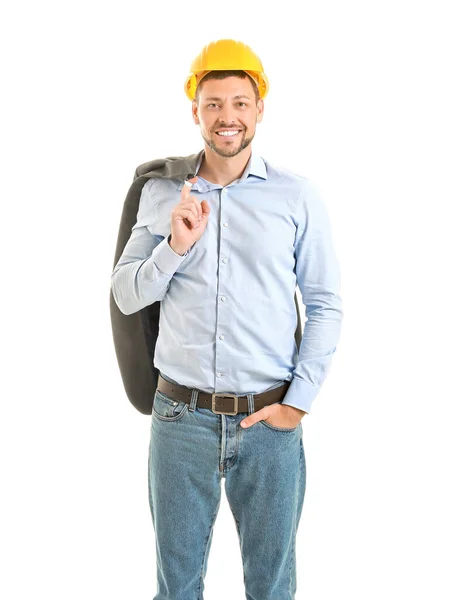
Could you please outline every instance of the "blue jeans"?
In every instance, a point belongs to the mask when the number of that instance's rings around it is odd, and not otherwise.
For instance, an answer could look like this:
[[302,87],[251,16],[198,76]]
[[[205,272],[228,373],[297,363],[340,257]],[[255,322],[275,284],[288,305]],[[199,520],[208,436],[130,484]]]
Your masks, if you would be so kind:
[[254,410],[253,394],[248,394],[248,412],[235,415],[222,415],[196,405],[198,390],[193,390],[190,404],[177,401],[157,390],[155,395],[151,423],[148,468],[149,501],[155,535],[157,566],[157,593],[152,600],[202,600],[213,529],[221,500],[221,478],[225,477],[225,491],[235,521],[241,549],[246,600],[294,600],[296,588],[296,535],[303,505],[306,482],[306,468],[301,421],[296,428],[278,428],[262,420],[244,430],[239,422]]

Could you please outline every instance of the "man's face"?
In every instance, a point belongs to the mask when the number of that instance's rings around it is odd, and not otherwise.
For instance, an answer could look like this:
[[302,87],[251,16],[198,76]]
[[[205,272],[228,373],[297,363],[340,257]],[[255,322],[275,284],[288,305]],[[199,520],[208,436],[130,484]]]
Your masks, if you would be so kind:
[[[229,77],[221,80],[208,80],[202,83],[199,95],[199,104],[193,101],[192,110],[195,123],[200,125],[201,134],[206,144],[217,154],[224,157],[232,157],[238,154],[250,144],[255,135],[256,123],[261,122],[263,115],[263,100],[259,98],[257,106],[253,86],[248,78]],[[236,134],[223,136],[217,133],[222,130],[237,131]]]

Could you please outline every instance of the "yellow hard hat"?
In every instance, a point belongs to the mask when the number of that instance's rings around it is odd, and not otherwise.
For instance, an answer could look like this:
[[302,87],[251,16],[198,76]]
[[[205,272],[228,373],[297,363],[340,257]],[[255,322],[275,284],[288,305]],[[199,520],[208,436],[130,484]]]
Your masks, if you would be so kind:
[[185,92],[189,99],[194,100],[197,86],[201,80],[208,72],[216,70],[243,70],[255,81],[259,91],[259,97],[262,99],[266,96],[269,90],[269,82],[264,72],[261,61],[251,48],[242,42],[231,39],[223,39],[210,43],[203,48],[201,52],[194,60],[191,65],[191,71],[185,82],[184,87]]

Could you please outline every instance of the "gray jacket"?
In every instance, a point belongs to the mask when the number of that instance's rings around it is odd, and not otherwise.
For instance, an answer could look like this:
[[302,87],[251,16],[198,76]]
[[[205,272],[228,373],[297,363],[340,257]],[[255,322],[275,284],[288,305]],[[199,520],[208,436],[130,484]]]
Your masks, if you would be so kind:
[[[134,314],[126,315],[120,311],[110,288],[110,312],[114,344],[117,358],[126,393],[133,406],[140,412],[147,415],[151,415],[159,371],[154,365],[154,354],[159,328],[160,302],[157,301]],[[114,269],[122,254],[131,234],[132,227],[136,224],[142,188],[149,178],[168,178],[181,181],[191,178],[195,172],[197,162],[202,151],[183,157],[178,156],[152,160],[138,166],[124,203],[119,229],[113,268]],[[295,293],[295,302],[298,320],[297,327],[294,334],[299,349],[302,337],[301,321],[298,301]]]

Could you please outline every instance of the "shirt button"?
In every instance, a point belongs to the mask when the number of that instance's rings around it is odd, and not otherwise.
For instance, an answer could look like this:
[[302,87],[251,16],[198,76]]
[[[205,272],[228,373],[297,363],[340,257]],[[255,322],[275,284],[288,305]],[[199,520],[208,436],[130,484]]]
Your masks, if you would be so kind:
[[222,261],[223,263],[227,263],[228,258],[227,260],[227,258],[223,258]]
[[222,377],[223,374],[221,373],[217,373],[218,378],[219,377]]
[[221,301],[225,302],[223,301],[225,301],[225,296],[221,296]]
[[224,339],[224,335],[223,334],[218,337],[222,340]]
[[228,222],[224,222],[223,225],[224,227],[228,227]]

